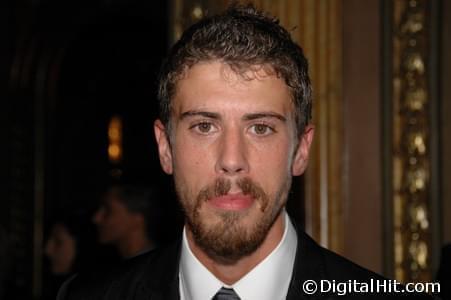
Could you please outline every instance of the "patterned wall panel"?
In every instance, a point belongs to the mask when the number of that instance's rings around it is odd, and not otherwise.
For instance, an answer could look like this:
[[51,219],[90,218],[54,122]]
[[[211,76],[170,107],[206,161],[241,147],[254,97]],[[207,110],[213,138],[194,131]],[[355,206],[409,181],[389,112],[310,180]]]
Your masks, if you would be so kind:
[[389,211],[391,211],[388,232],[392,233],[392,263],[392,272],[396,279],[404,282],[415,281],[428,281],[432,279],[434,268],[438,258],[436,254],[438,241],[436,237],[437,229],[437,214],[438,198],[436,154],[436,133],[435,122],[437,118],[434,73],[436,71],[434,58],[438,55],[434,51],[436,42],[433,31],[435,21],[432,17],[438,1],[415,0],[407,1],[388,1],[387,13],[391,13],[392,25],[388,31],[391,36],[388,40],[390,57],[388,66],[391,70],[391,82],[389,87],[391,100],[386,103],[391,114],[389,131],[392,158],[389,164],[391,181],[389,185],[390,194],[388,201]]

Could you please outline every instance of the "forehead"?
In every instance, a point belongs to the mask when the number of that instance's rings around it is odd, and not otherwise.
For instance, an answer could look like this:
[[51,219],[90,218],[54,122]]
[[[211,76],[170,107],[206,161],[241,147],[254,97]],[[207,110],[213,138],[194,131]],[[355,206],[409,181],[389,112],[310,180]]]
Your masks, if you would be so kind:
[[204,108],[213,108],[220,104],[222,108],[233,107],[237,109],[254,110],[275,110],[281,113],[287,114],[294,111],[290,90],[283,79],[278,76],[270,66],[254,66],[246,70],[240,70],[236,71],[228,65],[218,61],[210,61],[197,63],[185,71],[183,75],[178,81],[175,87],[175,94],[173,98],[172,113],[178,114],[188,110]]

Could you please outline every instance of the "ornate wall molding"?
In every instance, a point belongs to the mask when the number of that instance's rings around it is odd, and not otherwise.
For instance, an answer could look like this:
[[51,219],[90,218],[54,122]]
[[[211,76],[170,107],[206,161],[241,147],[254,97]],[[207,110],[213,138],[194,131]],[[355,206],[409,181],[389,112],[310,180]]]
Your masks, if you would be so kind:
[[391,113],[389,133],[392,159],[388,161],[391,179],[388,206],[391,213],[388,232],[393,232],[391,246],[392,255],[391,271],[397,280],[405,282],[414,281],[431,281],[433,272],[433,267],[438,258],[435,256],[437,240],[434,235],[437,230],[436,223],[438,198],[435,172],[437,168],[434,160],[436,148],[434,114],[436,118],[436,98],[433,79],[434,65],[434,38],[431,33],[434,20],[431,17],[436,1],[418,0],[398,0],[387,2],[389,6],[387,12],[391,11],[392,23],[390,43],[391,56],[389,60],[392,78],[389,88],[391,92],[388,111]]

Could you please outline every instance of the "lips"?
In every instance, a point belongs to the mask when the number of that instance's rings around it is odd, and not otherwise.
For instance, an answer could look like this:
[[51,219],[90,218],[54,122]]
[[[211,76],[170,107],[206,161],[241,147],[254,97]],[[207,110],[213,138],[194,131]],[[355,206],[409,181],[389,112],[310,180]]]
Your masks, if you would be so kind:
[[247,195],[239,194],[237,195],[227,195],[211,198],[208,202],[210,205],[216,208],[224,210],[229,210],[236,211],[243,210],[247,209],[252,206],[254,200],[251,196]]

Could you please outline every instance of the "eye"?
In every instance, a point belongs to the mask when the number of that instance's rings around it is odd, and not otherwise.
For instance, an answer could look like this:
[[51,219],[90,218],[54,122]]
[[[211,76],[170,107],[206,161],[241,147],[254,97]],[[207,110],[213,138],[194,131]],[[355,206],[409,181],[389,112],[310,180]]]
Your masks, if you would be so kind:
[[214,129],[213,124],[209,122],[200,122],[190,127],[190,129],[194,129],[198,132],[202,134],[206,134],[211,133]]
[[275,132],[274,128],[266,124],[255,124],[251,126],[251,129],[252,133],[253,133],[260,136],[265,136]]

